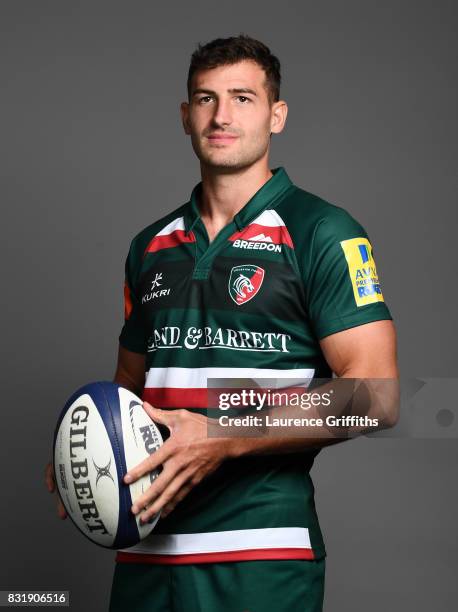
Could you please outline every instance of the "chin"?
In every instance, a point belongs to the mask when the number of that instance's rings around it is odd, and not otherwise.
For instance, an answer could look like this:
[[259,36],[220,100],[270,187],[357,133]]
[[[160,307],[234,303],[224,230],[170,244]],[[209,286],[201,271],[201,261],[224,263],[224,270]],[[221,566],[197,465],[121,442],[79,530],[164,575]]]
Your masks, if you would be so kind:
[[213,154],[202,154],[198,155],[200,162],[210,168],[231,171],[241,170],[249,167],[259,160],[259,156],[252,158],[246,158],[234,156]]
[[241,170],[248,167],[253,164],[247,162],[232,160],[220,160],[210,159],[212,160],[202,161],[207,167],[220,170],[229,172]]

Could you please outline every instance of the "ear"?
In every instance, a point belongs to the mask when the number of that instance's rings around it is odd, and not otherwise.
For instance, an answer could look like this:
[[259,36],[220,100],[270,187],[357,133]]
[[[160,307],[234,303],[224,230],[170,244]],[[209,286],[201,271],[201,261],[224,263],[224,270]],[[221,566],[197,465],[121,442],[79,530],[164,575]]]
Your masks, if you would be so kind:
[[191,131],[190,132],[189,121],[189,103],[187,102],[182,102],[180,106],[181,117],[183,126],[185,133],[185,134],[190,135]]
[[271,114],[271,133],[280,133],[283,129],[285,125],[286,120],[288,111],[287,105],[285,101],[280,100],[272,105]]

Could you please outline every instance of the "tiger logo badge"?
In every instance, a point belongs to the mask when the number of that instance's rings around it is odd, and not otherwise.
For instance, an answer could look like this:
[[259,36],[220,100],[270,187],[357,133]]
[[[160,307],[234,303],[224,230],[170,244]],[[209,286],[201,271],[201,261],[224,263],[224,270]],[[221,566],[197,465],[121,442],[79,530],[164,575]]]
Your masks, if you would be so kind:
[[265,273],[264,269],[260,268],[259,266],[247,264],[233,267],[230,273],[228,286],[229,294],[232,299],[237,305],[241,305],[252,299],[260,290],[264,277]]

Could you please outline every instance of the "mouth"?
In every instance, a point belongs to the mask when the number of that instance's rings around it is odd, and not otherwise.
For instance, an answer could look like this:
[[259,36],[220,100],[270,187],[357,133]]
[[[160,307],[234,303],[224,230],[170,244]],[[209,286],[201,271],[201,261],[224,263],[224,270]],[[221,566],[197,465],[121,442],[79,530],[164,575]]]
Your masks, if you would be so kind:
[[237,136],[223,133],[216,133],[208,136],[207,137],[208,140],[210,144],[229,144],[233,142],[238,138]]

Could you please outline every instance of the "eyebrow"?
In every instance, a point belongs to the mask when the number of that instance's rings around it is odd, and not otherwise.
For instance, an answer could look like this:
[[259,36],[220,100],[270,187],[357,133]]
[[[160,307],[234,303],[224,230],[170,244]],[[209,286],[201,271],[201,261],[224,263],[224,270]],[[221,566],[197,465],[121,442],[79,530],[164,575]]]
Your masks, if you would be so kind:
[[[247,93],[252,95],[257,96],[257,93],[253,90],[249,88],[233,88],[226,90],[229,92],[227,93],[245,94]],[[197,88],[199,89],[194,90],[192,94],[193,96],[199,94],[205,94],[218,95],[214,91],[206,89],[201,88]]]

